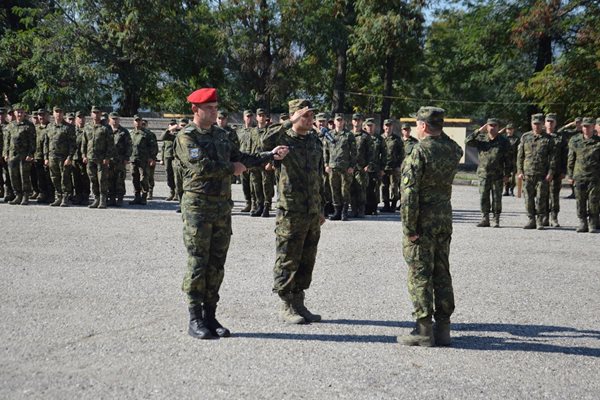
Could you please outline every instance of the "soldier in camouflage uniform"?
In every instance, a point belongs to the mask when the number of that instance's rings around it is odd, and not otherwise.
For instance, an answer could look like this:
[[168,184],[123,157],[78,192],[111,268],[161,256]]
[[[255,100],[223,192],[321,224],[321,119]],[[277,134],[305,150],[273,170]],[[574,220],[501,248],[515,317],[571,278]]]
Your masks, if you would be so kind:
[[557,120],[557,115],[553,113],[546,114],[545,122],[546,134],[550,136],[554,141],[555,155],[555,168],[553,178],[549,183],[549,190],[548,203],[546,209],[546,213],[542,220],[543,226],[561,227],[558,221],[558,214],[560,210],[559,200],[559,196],[562,185],[562,181],[566,175],[566,168],[568,152],[568,142],[565,136],[556,132]]
[[505,189],[503,196],[514,196],[514,189],[516,185],[516,164],[518,149],[520,142],[520,136],[516,134],[513,124],[507,124],[505,128],[506,138],[509,142],[511,147],[512,161],[512,168],[511,173],[508,180],[504,185]]
[[352,122],[353,126],[352,133],[354,136],[357,151],[356,156],[356,164],[354,170],[353,178],[350,189],[351,199],[351,208],[352,210],[351,217],[358,218],[364,218],[365,214],[366,198],[366,193],[369,177],[368,172],[371,159],[371,138],[363,129],[363,116],[359,112],[352,115]]
[[[326,113],[320,113],[316,115],[316,122],[317,134],[324,148],[327,144],[328,141],[332,141],[333,137],[327,125],[327,120],[328,118]],[[324,213],[325,217],[329,217],[329,214],[333,213],[333,208],[331,188],[329,177],[329,174],[323,171],[323,188],[322,193],[324,205]]]
[[352,133],[344,129],[345,121],[342,113],[337,113],[335,116],[335,130],[329,131],[333,139],[332,141],[328,141],[324,148],[325,170],[330,176],[330,183],[334,207],[334,214],[330,216],[329,220],[337,220],[348,221],[348,206],[351,199],[350,192],[350,188],[356,163],[356,144]]
[[[416,320],[416,326],[410,335],[399,337],[399,342],[405,345],[431,346],[435,345],[444,346],[450,345],[450,319],[455,307],[449,260],[450,245],[452,233],[452,208],[451,203],[452,183],[463,153],[459,145],[447,136],[443,131],[444,110],[433,107],[421,107],[416,115],[418,133],[423,139],[415,146],[404,162],[402,168],[402,189],[401,211],[403,223],[403,254],[408,267],[408,289],[414,307],[413,316]],[[432,316],[435,317],[435,326],[432,326]]]
[[130,157],[132,173],[132,178],[135,191],[135,198],[128,203],[132,205],[138,204],[141,205],[146,205],[149,191],[148,172],[149,167],[155,163],[156,154],[158,149],[155,145],[155,135],[148,130],[142,127],[142,120],[138,115],[134,115],[133,120],[134,124],[134,128],[131,132],[132,148],[132,152]]
[[148,122],[146,119],[142,119],[142,128],[151,134],[149,136],[152,144],[153,150],[152,152],[155,154],[153,161],[148,164],[148,186],[149,188],[148,193],[147,200],[153,200],[153,190],[155,186],[155,180],[154,178],[157,159],[156,156],[158,153],[158,142],[156,136],[148,127]]
[[36,181],[37,191],[38,191],[36,201],[39,203],[52,203],[55,199],[55,191],[51,180],[49,168],[45,163],[44,154],[44,141],[47,129],[50,124],[48,112],[44,109],[40,109],[37,111],[38,115],[38,123],[36,126],[36,150],[34,154],[34,162],[32,168],[35,172],[34,181]]
[[14,204],[28,205],[31,192],[31,171],[33,158],[35,150],[35,138],[36,134],[34,125],[26,119],[26,113],[23,107],[19,105],[14,105],[15,120],[8,125],[4,131],[6,136],[4,154],[5,160],[7,161],[11,181],[15,194],[15,198],[8,204]]
[[175,182],[173,166],[174,153],[174,149],[173,145],[176,138],[178,128],[177,121],[173,119],[170,122],[161,139],[163,144],[161,151],[161,164],[164,165],[167,177],[167,184],[170,189],[170,194],[166,199],[166,201],[174,201],[177,197],[175,190]]
[[68,207],[70,201],[69,197],[72,192],[71,171],[73,159],[76,149],[76,139],[74,127],[64,121],[64,117],[63,110],[59,107],[54,107],[53,112],[54,122],[48,125],[45,131],[43,149],[45,164],[49,169],[52,182],[55,189],[55,200],[49,206],[55,206]]
[[522,135],[517,157],[517,178],[523,180],[525,203],[528,216],[528,222],[523,229],[544,229],[543,222],[543,218],[546,214],[546,208],[548,193],[548,184],[554,175],[555,165],[555,155],[554,140],[549,136],[545,134],[543,127],[544,118],[543,114],[534,114],[531,118],[532,131],[526,133]]
[[568,171],[569,181],[574,184],[576,193],[577,215],[580,221],[577,232],[588,232],[596,233],[600,227],[599,222],[600,204],[600,136],[594,134],[594,118],[583,118],[582,125],[582,134],[572,137],[569,143],[568,164]]
[[101,118],[102,113],[100,109],[94,106],[92,109],[92,122],[86,126],[82,142],[82,162],[87,165],[87,172],[91,182],[92,190],[94,197],[94,201],[89,206],[89,208],[96,208],[105,209],[107,204],[108,178],[108,168],[114,152],[114,140],[111,129],[102,123]]
[[192,106],[193,120],[176,138],[175,156],[181,164],[184,180],[184,195],[181,203],[183,222],[183,238],[188,254],[187,270],[182,289],[186,293],[189,304],[190,319],[188,333],[195,338],[205,339],[230,336],[230,332],[219,323],[215,316],[219,294],[219,290],[224,274],[224,267],[231,236],[231,176],[240,174],[249,166],[259,165],[273,160],[275,154],[285,155],[287,148],[277,147],[272,151],[256,155],[250,155],[239,151],[228,138],[228,134],[215,125],[218,107],[216,89],[198,89],[187,97]]
[[479,180],[480,206],[482,215],[482,220],[476,225],[479,227],[490,227],[490,222],[489,216],[490,210],[493,214],[493,227],[498,228],[502,206],[502,188],[504,183],[508,181],[512,168],[512,155],[510,143],[505,137],[499,134],[499,121],[495,118],[489,118],[487,123],[466,137],[465,144],[468,146],[474,147],[478,149],[479,162],[477,173]]
[[[223,110],[219,110],[217,118],[217,125],[224,130],[228,132],[229,138],[239,150],[240,145],[239,140],[237,133],[235,129],[228,125],[228,112]],[[232,176],[232,183],[241,183],[240,176]]]
[[381,180],[385,173],[383,169],[385,165],[385,146],[383,138],[375,133],[375,122],[374,118],[367,118],[364,124],[366,131],[370,138],[371,147],[370,152],[371,155],[368,170],[368,183],[366,191],[366,200],[365,215],[377,215],[377,207],[380,199],[379,195]]
[[[268,163],[265,167],[261,166],[250,170],[250,176],[252,189],[255,194],[257,202],[257,209],[250,215],[253,217],[269,217],[272,200],[274,196],[274,170],[272,164]],[[257,126],[252,129],[251,134],[251,154],[257,154],[263,151],[262,144],[262,138],[266,132],[267,128],[267,115],[264,109],[258,108],[256,114]]]
[[8,124],[7,119],[6,121],[7,112],[6,108],[0,108],[0,198],[4,198],[5,203],[6,202],[12,201],[15,197],[10,179],[7,163],[5,159],[4,152],[8,135],[6,131]]
[[76,138],[76,150],[73,156],[72,182],[75,194],[73,202],[74,204],[89,205],[90,183],[85,164],[83,162],[82,147],[85,131],[85,112],[77,111],[75,115],[75,122],[74,126]]
[[401,137],[403,141],[404,153],[405,157],[409,155],[414,147],[419,141],[415,137],[411,136],[411,126],[407,123],[403,123],[401,127]]
[[286,146],[292,150],[284,160],[276,164],[279,172],[278,189],[279,197],[277,205],[276,234],[276,260],[274,268],[274,283],[273,290],[283,300],[279,315],[281,321],[291,324],[299,324],[307,322],[317,322],[321,320],[321,316],[310,312],[305,305],[305,291],[310,287],[320,236],[320,226],[325,220],[322,210],[322,176],[324,169],[322,144],[317,132],[313,130],[313,110],[309,101],[302,99],[289,101],[289,110],[292,115],[291,120],[283,125],[271,126],[263,139],[263,149],[268,150],[280,145]]
[[[558,129],[558,133],[562,135],[564,139],[567,144],[567,149],[571,138],[577,135],[582,133],[582,117],[576,117],[573,121]],[[569,199],[576,199],[574,184],[570,184],[571,190],[571,194],[565,198]]]
[[[250,110],[243,110],[243,119],[244,125],[237,130],[240,151],[246,153],[251,153],[252,147],[252,130],[254,122],[254,113]],[[246,204],[244,208],[241,209],[241,212],[249,212],[254,213],[257,207],[255,194],[252,189],[251,180],[249,171],[244,171],[240,176],[243,192]]]
[[127,129],[120,124],[120,115],[114,111],[109,114],[109,125],[112,131],[114,143],[114,151],[109,168],[109,181],[107,197],[107,205],[121,207],[123,203],[123,198],[126,193],[126,188],[125,183],[127,171],[127,166],[132,150],[132,141],[130,133]]
[[[179,206],[176,211],[177,213],[181,213],[181,202],[183,195],[183,171],[177,157],[174,157],[173,164],[174,173],[177,198],[179,203]],[[188,125],[189,121],[187,118],[181,118],[178,122],[178,126],[177,135]],[[174,156],[176,153],[177,139],[173,143],[173,150]]]
[[396,209],[396,204],[400,197],[400,193],[399,189],[400,183],[401,166],[404,159],[403,140],[393,132],[394,122],[391,118],[384,121],[384,130],[383,137],[385,153],[385,157],[384,172],[382,190],[382,199],[385,206],[379,211],[393,213]]

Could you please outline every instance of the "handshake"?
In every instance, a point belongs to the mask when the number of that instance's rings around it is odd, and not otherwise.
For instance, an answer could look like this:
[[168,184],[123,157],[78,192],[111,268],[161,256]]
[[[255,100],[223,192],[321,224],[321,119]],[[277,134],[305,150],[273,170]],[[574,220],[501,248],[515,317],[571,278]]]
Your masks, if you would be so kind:
[[[289,147],[287,146],[279,145],[272,150],[270,154],[273,154],[273,158],[278,161],[284,159],[289,152]],[[234,162],[234,176],[238,176],[247,170],[246,166],[239,162]]]

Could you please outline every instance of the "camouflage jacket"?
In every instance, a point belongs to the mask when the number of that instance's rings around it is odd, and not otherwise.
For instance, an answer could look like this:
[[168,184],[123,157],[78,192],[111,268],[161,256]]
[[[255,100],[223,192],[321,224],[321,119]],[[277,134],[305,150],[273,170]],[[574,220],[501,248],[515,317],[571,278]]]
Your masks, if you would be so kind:
[[238,137],[237,132],[232,127],[228,126],[224,127],[226,128],[221,128],[224,129],[228,134],[228,136],[229,138],[235,146],[239,149],[240,147],[240,141]]
[[76,139],[76,150],[73,156],[73,160],[79,161],[83,158],[82,156],[83,150],[82,152],[82,147],[84,136],[85,133],[84,128],[80,128],[76,126],[74,127]]
[[102,124],[96,124],[93,122],[84,127],[84,136],[82,142],[82,154],[83,158],[87,158],[90,160],[109,160],[113,156],[114,150],[114,140],[111,129],[107,126]]
[[305,214],[316,214],[322,212],[322,180],[324,165],[322,144],[315,130],[303,136],[281,125],[274,125],[269,128],[263,138],[263,146],[264,150],[270,150],[279,145],[287,145],[290,150],[287,156],[276,164],[279,175],[279,179],[277,183],[279,196],[277,205],[279,209],[291,212]]
[[43,146],[44,160],[55,159],[65,159],[72,160],[76,150],[76,140],[75,131],[73,125],[64,122],[61,124],[52,123],[45,129],[45,133]]
[[213,125],[208,129],[203,129],[197,126],[192,122],[177,135],[175,149],[175,157],[180,163],[183,174],[183,191],[204,195],[208,199],[219,201],[230,201],[231,195],[231,177],[234,171],[233,162],[240,162],[249,167],[257,166],[273,160],[273,155],[269,152],[253,155],[241,152],[229,140],[227,132]]
[[403,222],[403,232],[407,237],[415,234],[433,236],[440,234],[450,234],[452,230],[452,209],[451,204],[452,182],[457,171],[459,162],[463,154],[461,147],[443,132],[439,137],[427,136],[418,143],[404,161],[402,169],[401,194],[401,214]]
[[130,159],[132,152],[132,139],[130,133],[125,127],[119,126],[116,130],[112,130],[114,143],[114,152],[111,160],[123,162]]
[[371,157],[371,137],[367,133],[363,131],[357,132],[352,132],[356,146],[357,151],[356,154],[356,169],[363,171],[364,168],[369,165]]
[[174,142],[176,138],[176,133],[172,132],[167,129],[163,134],[162,139],[161,137],[162,143],[161,156],[161,160],[171,159],[174,158]]
[[250,143],[251,141],[250,150],[250,154],[255,154],[259,153],[263,151],[263,147],[262,138],[267,131],[267,127],[261,128],[255,127],[250,130]]
[[569,144],[568,163],[568,176],[577,182],[581,181],[586,182],[600,182],[600,136],[594,134],[590,139],[586,139],[581,133],[571,138]]
[[239,148],[241,152],[251,153],[252,144],[251,139],[251,134],[252,128],[250,128],[242,127],[237,130],[238,140],[240,144]]
[[371,156],[369,164],[369,172],[373,173],[377,173],[383,169],[385,164],[386,157],[385,156],[385,144],[383,138],[379,135],[373,134],[375,135],[370,136],[370,143],[371,147],[370,152]]
[[513,170],[516,170],[516,163],[518,151],[518,147],[520,143],[520,136],[519,136],[515,133],[511,136],[505,135],[504,137],[508,140],[511,146],[511,150],[513,158]]
[[560,133],[549,133],[548,135],[554,140],[555,154],[555,165],[554,176],[558,176],[566,173],[567,168],[568,146],[568,140],[565,136]]
[[413,136],[409,136],[409,138],[405,140],[402,136],[402,140],[404,145],[404,155],[405,157],[409,155],[416,144],[420,142]]
[[33,158],[35,151],[35,143],[36,137],[35,126],[30,122],[26,120],[21,122],[13,121],[4,129],[4,134],[6,135],[4,152],[6,157],[10,158],[23,159],[28,156]]
[[346,130],[339,131],[334,130],[329,131],[334,140],[334,143],[328,141],[324,149],[324,159],[325,165],[335,169],[347,170],[349,168],[353,168],[356,166],[357,150],[353,134]]
[[491,139],[486,132],[481,132],[475,131],[465,138],[465,145],[477,148],[479,159],[479,163],[477,173],[480,178],[499,179],[510,176],[513,166],[513,158],[510,143],[504,136],[498,135],[495,139]]
[[521,141],[519,145],[517,159],[517,173],[527,176],[545,176],[549,174],[553,175],[555,170],[555,155],[554,140],[549,136],[545,134],[536,135],[531,131],[526,133],[521,137]]
[[133,129],[131,132],[132,150],[130,156],[130,161],[134,162],[135,161],[146,163],[150,160],[155,159],[157,152],[156,136],[149,130],[143,128],[141,129]]
[[385,148],[385,161],[384,170],[389,172],[401,167],[403,161],[405,157],[404,146],[403,140],[398,136],[392,133],[391,135],[383,137]]
[[51,123],[49,123],[45,125],[40,124],[36,126],[36,149],[34,155],[35,160],[45,160],[44,151],[44,142],[47,130]]

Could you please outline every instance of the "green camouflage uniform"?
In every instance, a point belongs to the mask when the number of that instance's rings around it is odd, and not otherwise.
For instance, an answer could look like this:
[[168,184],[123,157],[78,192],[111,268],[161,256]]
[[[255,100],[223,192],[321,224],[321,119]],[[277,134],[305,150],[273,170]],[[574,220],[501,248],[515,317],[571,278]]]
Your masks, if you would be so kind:
[[[323,198],[323,203],[326,205],[332,205],[332,196],[331,189],[330,180],[329,177],[331,176],[324,171],[323,176],[323,188],[322,192]],[[327,132],[333,135],[329,129],[323,127],[321,132],[316,133],[321,142],[324,150],[327,145],[328,140],[325,134]]]
[[[255,194],[258,205],[263,204],[266,206],[270,206],[274,195],[274,171],[267,171],[262,167],[257,168],[253,168],[250,172],[250,177],[252,189]],[[262,128],[254,127],[251,132],[251,154],[257,154],[263,151],[262,140],[263,135],[267,132],[267,128]]]
[[349,204],[351,200],[350,189],[353,176],[346,171],[356,166],[356,155],[357,151],[354,136],[351,132],[344,130],[339,132],[335,130],[329,130],[330,133],[334,139],[335,143],[328,141],[324,149],[324,159],[325,165],[330,167],[332,170],[330,174],[330,181],[333,203],[335,207],[340,207],[344,204]]
[[[6,131],[8,124],[4,123],[0,123],[0,192],[4,193],[7,197],[12,195],[13,191],[8,168],[8,164],[6,162],[4,149],[8,148],[7,147],[7,141],[8,135]],[[4,187],[6,184],[6,191],[4,191]]]
[[585,220],[589,217],[591,223],[596,229],[600,228],[598,221],[600,209],[600,136],[594,135],[590,139],[586,139],[581,133],[571,138],[569,143],[568,164],[568,176],[575,181],[575,187],[577,210],[577,215],[581,220]]
[[353,216],[364,215],[364,211],[366,203],[366,193],[369,177],[368,172],[363,169],[369,166],[372,157],[371,152],[371,138],[366,132],[362,130],[358,132],[352,132],[356,146],[357,151],[356,156],[356,164],[354,168],[353,178],[350,189],[351,195],[351,205]]
[[127,171],[126,164],[131,155],[132,149],[132,141],[130,133],[127,129],[119,125],[116,131],[113,131],[114,147],[114,151],[109,168],[109,180],[108,197],[114,199],[123,197],[126,193],[125,179]]
[[478,151],[479,161],[477,172],[479,179],[480,207],[482,214],[487,215],[491,212],[495,215],[499,215],[502,210],[502,201],[503,179],[509,177],[513,168],[510,142],[503,136],[499,135],[492,140],[486,132],[478,132],[477,130],[466,137],[465,142],[467,146],[475,147]]
[[148,178],[148,183],[149,191],[152,192],[155,185],[155,179],[154,179],[158,150],[158,142],[155,134],[150,130],[146,128],[143,128],[148,134],[151,144],[151,149],[152,147],[151,153],[154,154],[150,159],[155,161],[151,164],[149,163],[147,168]]
[[63,121],[61,124],[53,123],[49,124],[45,131],[43,146],[44,159],[49,161],[48,165],[52,182],[54,187],[56,196],[70,196],[72,192],[72,186],[71,175],[72,165],[64,166],[66,159],[72,163],[76,148],[76,140],[75,131],[73,126]]
[[183,238],[188,254],[187,270],[182,287],[191,306],[197,306],[203,304],[216,304],[219,299],[219,290],[224,274],[224,266],[230,241],[231,232],[231,179],[234,169],[232,162],[241,162],[247,166],[256,166],[274,159],[271,153],[263,153],[259,155],[250,155],[239,151],[228,138],[227,132],[215,126],[205,130],[191,123],[176,136],[175,157],[179,160],[183,173],[183,184],[184,194],[181,203],[183,222]]
[[36,135],[35,126],[30,122],[26,120],[19,122],[15,120],[10,123],[5,129],[5,135],[7,135],[5,143],[5,157],[8,161],[8,168],[13,189],[16,195],[30,195],[32,190],[31,183],[31,173],[32,163],[24,159],[29,156],[33,158],[35,151],[35,145]]
[[367,214],[372,214],[376,212],[380,199],[380,187],[381,181],[380,172],[384,169],[386,157],[385,156],[385,144],[382,136],[375,134],[371,136],[370,145],[371,143],[371,159],[369,165],[369,173],[368,171],[369,180],[366,192],[366,210]]
[[389,204],[390,200],[393,203],[400,199],[400,190],[401,168],[405,154],[403,141],[397,134],[390,134],[389,136],[383,137],[385,152],[385,159],[384,170],[385,174],[382,181],[382,199],[385,204]]
[[[250,174],[250,171],[245,171],[240,176],[241,180],[242,188],[245,200],[247,204],[253,204],[253,209],[256,204],[256,200],[255,195],[252,189]],[[240,127],[237,132],[240,151],[245,153],[252,154],[252,147],[251,136],[252,128]]]
[[76,150],[73,156],[73,160],[72,179],[74,190],[79,202],[86,205],[90,194],[90,181],[87,173],[86,166],[83,162],[82,148],[85,132],[84,128],[75,127],[76,143]]
[[568,142],[566,137],[559,133],[550,133],[549,136],[554,140],[555,156],[555,168],[553,178],[549,185],[549,190],[548,203],[546,209],[546,214],[551,213],[558,214],[560,210],[559,200],[559,196],[562,185],[562,180],[566,174],[568,151]]
[[87,172],[91,182],[93,196],[106,195],[108,190],[108,166],[103,163],[103,160],[110,160],[114,152],[114,140],[111,129],[102,123],[96,124],[93,121],[84,128],[84,136],[82,142],[82,154],[83,158],[87,158]]
[[176,134],[167,129],[163,134],[162,139],[161,159],[165,166],[166,173],[167,177],[167,184],[171,191],[174,192],[176,187],[175,184],[175,178],[173,166],[174,152],[174,142],[176,138]]
[[132,150],[130,157],[132,177],[134,189],[136,193],[147,193],[150,189],[148,177],[149,172],[149,161],[155,159],[158,148],[155,146],[156,138],[154,134],[145,128],[135,129],[131,130]]
[[44,142],[46,135],[46,131],[50,124],[43,125],[39,123],[36,127],[36,150],[34,154],[34,162],[32,168],[32,178],[34,190],[39,193],[38,197],[39,201],[50,200],[54,195],[54,189],[50,174],[49,166],[45,166],[44,151]]
[[412,136],[411,135],[408,139],[404,139],[404,137],[402,137],[402,139],[404,147],[404,153],[405,157],[409,155],[416,144],[419,143],[419,140]]
[[511,195],[512,194],[516,185],[516,170],[518,149],[520,142],[520,138],[515,132],[512,136],[504,135],[509,142],[511,147],[512,161],[512,168],[510,176],[508,181],[505,185],[505,189],[510,191]]
[[523,174],[524,178],[524,195],[526,206],[526,211],[530,220],[535,218],[536,216],[541,218],[547,214],[548,183],[545,178],[548,174],[553,175],[555,168],[555,151],[553,138],[543,133],[538,136],[531,131],[522,135],[518,150],[517,161],[517,174]]
[[[451,276],[449,268],[449,256],[452,231],[452,210],[451,203],[452,183],[463,153],[459,145],[443,133],[438,137],[428,136],[415,145],[412,151],[406,158],[402,168],[401,201],[401,212],[403,223],[403,254],[408,267],[408,289],[414,308],[413,316],[418,319],[434,316],[437,322],[448,322],[455,308]],[[411,242],[408,237],[414,235],[420,235],[416,241]]]
[[283,295],[287,293],[298,293],[308,289],[311,283],[320,235],[320,220],[322,213],[322,197],[323,151],[321,142],[316,132],[309,132],[303,136],[281,126],[272,126],[263,139],[263,147],[266,151],[280,145],[287,145],[290,149],[289,154],[277,164],[279,174],[276,228],[276,260],[274,268],[274,284],[273,291]]

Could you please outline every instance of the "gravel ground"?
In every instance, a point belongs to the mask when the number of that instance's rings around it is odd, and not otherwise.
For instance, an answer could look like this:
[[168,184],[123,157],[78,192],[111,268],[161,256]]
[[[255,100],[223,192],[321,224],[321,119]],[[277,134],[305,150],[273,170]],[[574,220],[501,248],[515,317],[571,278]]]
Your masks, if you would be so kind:
[[[412,324],[406,285],[406,270],[401,251],[401,223],[397,214],[344,222],[327,222],[323,227],[313,286],[307,293],[308,307],[324,316],[324,323],[287,327],[276,320],[278,297],[270,293],[274,255],[274,219],[252,218],[234,211],[232,240],[218,314],[235,335],[229,339],[199,341],[187,336],[187,308],[180,287],[187,259],[181,239],[181,222],[174,203],[162,201],[167,192],[165,182],[157,182],[157,199],[147,207],[127,206],[121,209],[93,210],[81,207],[61,208],[33,205],[28,207],[0,205],[0,219],[4,232],[0,238],[1,269],[0,292],[0,398],[103,399],[187,398],[282,399],[342,398],[347,399],[452,398],[506,399],[545,398],[597,399],[600,391],[600,311],[598,291],[600,287],[600,234],[576,234],[575,200],[562,200],[561,228],[526,232],[523,199],[505,198],[501,229],[474,227],[479,218],[477,187],[454,186],[454,232],[451,258],[457,306],[453,319],[454,344],[451,348],[408,348],[397,345],[396,336],[408,333]],[[240,185],[233,185],[237,211],[242,207]]]

